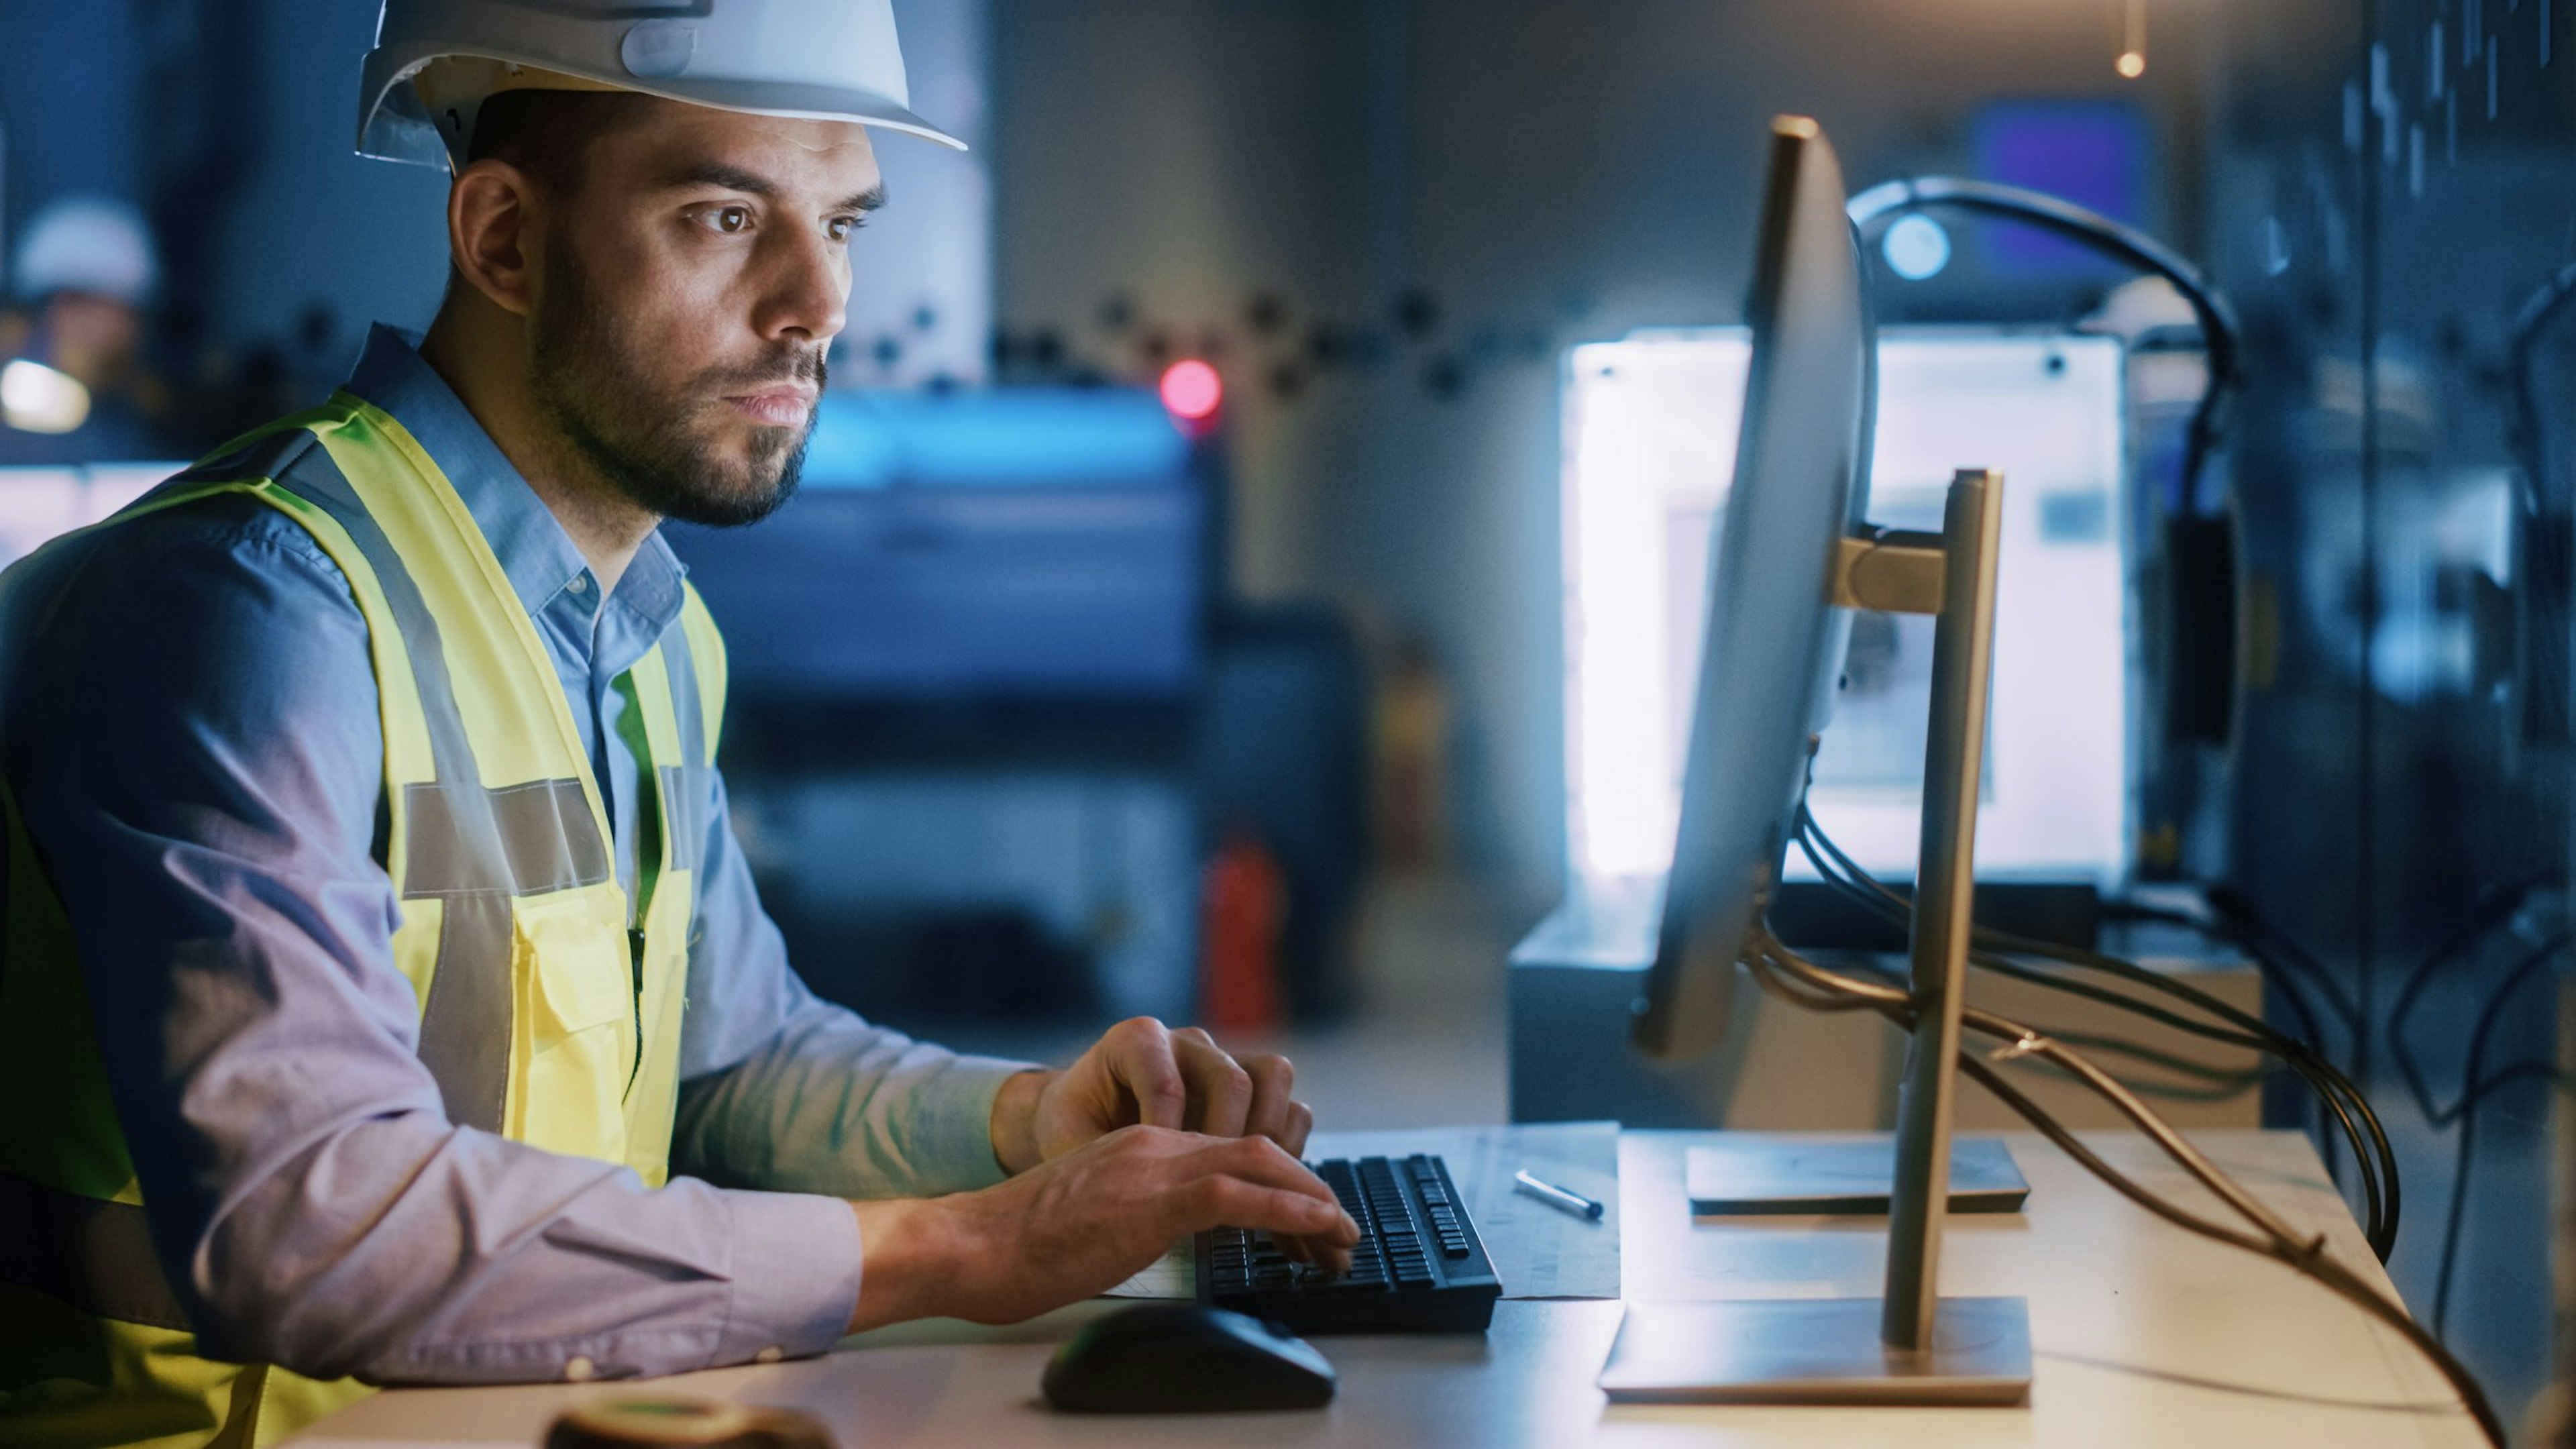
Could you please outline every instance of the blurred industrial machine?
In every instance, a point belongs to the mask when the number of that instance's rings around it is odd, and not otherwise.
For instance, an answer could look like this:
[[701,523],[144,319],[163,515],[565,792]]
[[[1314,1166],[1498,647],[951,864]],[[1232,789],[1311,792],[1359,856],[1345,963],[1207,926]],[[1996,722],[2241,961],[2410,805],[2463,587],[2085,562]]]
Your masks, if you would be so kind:
[[[1274,973],[1277,1000],[1296,1014],[1330,1014],[1345,995],[1336,945],[1364,857],[1365,674],[1347,629],[1324,611],[1245,608],[1224,597],[1221,475],[1203,424],[1165,394],[1121,389],[1003,389],[941,393],[826,393],[798,499],[765,525],[731,532],[672,526],[670,538],[727,634],[733,667],[726,761],[736,825],[794,961],[818,991],[864,1010],[934,1018],[1029,1019],[1101,1011],[1187,1017],[1198,1008],[1204,885],[1276,878],[1283,888],[1267,962],[1232,953],[1230,970]],[[1233,868],[1210,869],[1219,840]]]

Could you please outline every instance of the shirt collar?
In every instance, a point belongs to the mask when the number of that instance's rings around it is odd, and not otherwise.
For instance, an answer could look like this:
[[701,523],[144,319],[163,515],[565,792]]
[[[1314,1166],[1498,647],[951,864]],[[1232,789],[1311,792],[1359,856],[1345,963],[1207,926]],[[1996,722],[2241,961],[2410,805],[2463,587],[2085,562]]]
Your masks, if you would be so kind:
[[[344,389],[392,416],[419,442],[459,496],[504,570],[522,607],[534,618],[588,567],[559,522],[442,377],[418,355],[419,334],[376,323]],[[684,569],[657,529],[645,540],[618,583],[615,599],[644,617],[656,637],[681,614]]]

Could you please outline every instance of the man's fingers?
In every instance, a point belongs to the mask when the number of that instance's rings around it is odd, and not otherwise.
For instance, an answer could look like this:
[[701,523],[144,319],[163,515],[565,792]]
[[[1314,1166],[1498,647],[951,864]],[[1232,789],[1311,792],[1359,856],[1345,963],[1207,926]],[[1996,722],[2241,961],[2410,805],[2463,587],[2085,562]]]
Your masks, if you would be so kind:
[[1191,1229],[1222,1225],[1264,1230],[1292,1257],[1321,1264],[1335,1272],[1344,1271],[1360,1232],[1327,1187],[1305,1166],[1268,1137],[1251,1137],[1210,1143],[1175,1164],[1184,1174],[1196,1172],[1175,1187]]
[[1344,1246],[1357,1242],[1358,1227],[1340,1208],[1331,1191],[1312,1171],[1268,1138],[1250,1137],[1207,1150],[1229,1175],[1268,1188],[1293,1192],[1332,1206],[1329,1229],[1304,1233],[1319,1245]]
[[1283,1148],[1292,1155],[1301,1157],[1313,1125],[1313,1113],[1305,1103],[1292,1101],[1289,1105],[1287,1120],[1282,1133],[1277,1139]]
[[1180,1193],[1191,1232],[1225,1225],[1269,1232],[1275,1237],[1298,1236],[1338,1239],[1340,1225],[1347,1222],[1337,1205],[1288,1189],[1261,1185],[1238,1177],[1213,1175],[1197,1179]]
[[1217,1047],[1207,1033],[1195,1027],[1170,1032],[1170,1048],[1186,1083],[1190,1099],[1189,1126],[1210,1136],[1237,1137],[1245,1135],[1247,1118],[1255,1097],[1255,1081],[1233,1057]]
[[1183,1129],[1188,1101],[1187,1085],[1174,1054],[1171,1035],[1160,1022],[1145,1016],[1119,1023],[1104,1041],[1108,1068],[1137,1104],[1139,1121],[1148,1126]]
[[1251,1100],[1242,1131],[1245,1136],[1264,1136],[1279,1142],[1294,1155],[1302,1145],[1291,1146],[1286,1135],[1293,1102],[1294,1070],[1287,1058],[1274,1055],[1256,1055],[1241,1059],[1240,1065],[1250,1080]]

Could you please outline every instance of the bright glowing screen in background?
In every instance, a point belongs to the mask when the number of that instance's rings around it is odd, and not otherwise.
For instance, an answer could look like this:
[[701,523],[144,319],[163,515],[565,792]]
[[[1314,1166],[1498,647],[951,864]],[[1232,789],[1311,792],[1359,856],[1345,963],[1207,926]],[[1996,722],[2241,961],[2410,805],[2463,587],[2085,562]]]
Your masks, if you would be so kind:
[[16,561],[51,538],[101,520],[189,465],[184,462],[147,462],[58,467],[0,467],[0,568]]
[[[2131,861],[2130,586],[2123,528],[2123,352],[2113,339],[1958,329],[1888,329],[1883,334],[1870,520],[1888,527],[1938,529],[1948,480],[1957,467],[2000,467],[2005,473],[2006,514],[1989,742],[1977,847],[1980,878],[2123,883]],[[1751,339],[1742,328],[1647,333],[1572,349],[1566,363],[1563,431],[1570,866],[1584,875],[1655,875],[1670,867],[1713,535],[1732,472]],[[1809,800],[1824,829],[1871,871],[1910,880],[1918,843],[1932,620],[1865,613],[1855,619],[1843,683]],[[1793,849],[1788,875],[1813,878]]]

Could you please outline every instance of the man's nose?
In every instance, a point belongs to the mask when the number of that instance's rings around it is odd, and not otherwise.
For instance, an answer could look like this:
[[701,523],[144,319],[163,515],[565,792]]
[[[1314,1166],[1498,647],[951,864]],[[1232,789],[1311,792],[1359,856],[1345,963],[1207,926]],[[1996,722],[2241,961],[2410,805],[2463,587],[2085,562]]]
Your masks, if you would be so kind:
[[771,273],[756,325],[762,337],[825,343],[838,335],[845,327],[848,286],[839,247],[818,232],[786,241]]

